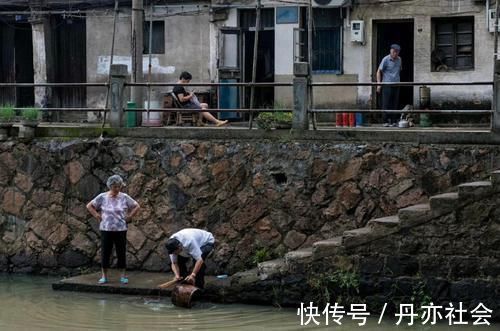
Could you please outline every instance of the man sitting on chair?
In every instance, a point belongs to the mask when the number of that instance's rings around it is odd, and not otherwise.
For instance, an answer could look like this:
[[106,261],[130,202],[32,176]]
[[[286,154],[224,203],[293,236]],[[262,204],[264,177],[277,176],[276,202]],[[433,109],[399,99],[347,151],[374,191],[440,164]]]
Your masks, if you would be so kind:
[[[208,104],[204,103],[200,103],[196,95],[192,92],[188,93],[183,86],[174,86],[173,92],[176,96],[183,107],[184,108],[197,110],[208,110]],[[227,124],[228,120],[224,121],[219,120],[209,113],[209,112],[203,111],[200,114],[206,119],[217,126],[221,126]],[[193,76],[188,72],[185,71],[180,74],[178,84],[189,84]]]

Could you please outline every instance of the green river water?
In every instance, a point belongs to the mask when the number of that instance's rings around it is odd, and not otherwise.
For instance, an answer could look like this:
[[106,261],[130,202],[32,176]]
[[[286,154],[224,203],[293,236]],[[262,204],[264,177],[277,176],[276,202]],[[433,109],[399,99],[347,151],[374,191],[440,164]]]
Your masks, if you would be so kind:
[[377,318],[370,319],[367,325],[360,327],[355,322],[347,320],[345,315],[343,322],[348,322],[342,326],[326,325],[324,319],[318,318],[319,325],[300,326],[300,320],[296,309],[281,309],[273,307],[229,304],[201,303],[191,310],[174,307],[168,297],[148,297],[53,291],[50,284],[58,279],[39,276],[0,275],[0,330],[148,330],[280,330],[341,330],[345,331],[364,330],[500,330],[499,324],[488,327],[472,326],[449,326],[445,324],[437,326],[395,326],[396,320],[387,319],[378,325]]

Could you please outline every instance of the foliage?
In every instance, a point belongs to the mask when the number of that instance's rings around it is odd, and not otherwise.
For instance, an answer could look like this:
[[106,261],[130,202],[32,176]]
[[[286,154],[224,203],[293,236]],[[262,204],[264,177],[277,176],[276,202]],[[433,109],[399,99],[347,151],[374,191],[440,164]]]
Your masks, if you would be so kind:
[[308,283],[313,292],[313,298],[319,305],[325,305],[328,303],[332,303],[331,300],[340,304],[347,305],[359,301],[358,295],[359,293],[359,275],[354,272],[341,270],[337,270],[332,274],[328,273],[314,274],[309,278]]
[[[256,120],[259,126],[264,129],[281,128],[287,128],[291,127],[293,115],[293,112],[273,111],[268,112],[263,112],[259,114]],[[282,109],[286,108],[284,104],[277,102],[274,105],[274,109]]]
[[22,115],[23,119],[27,121],[38,121],[40,113],[39,109],[35,108],[29,108],[23,110]]
[[252,261],[254,265],[258,265],[257,264],[265,261],[270,259],[271,257],[270,253],[267,248],[260,248],[255,251]]
[[14,109],[14,106],[10,105],[2,105],[4,106],[0,106],[0,122],[9,122],[13,121],[16,115],[16,113]]
[[421,319],[422,318],[424,310],[421,306],[429,306],[432,301],[432,297],[427,293],[426,288],[426,283],[422,281],[412,287],[414,288],[413,289],[411,299],[411,303],[415,306],[413,307],[417,307],[417,312]]

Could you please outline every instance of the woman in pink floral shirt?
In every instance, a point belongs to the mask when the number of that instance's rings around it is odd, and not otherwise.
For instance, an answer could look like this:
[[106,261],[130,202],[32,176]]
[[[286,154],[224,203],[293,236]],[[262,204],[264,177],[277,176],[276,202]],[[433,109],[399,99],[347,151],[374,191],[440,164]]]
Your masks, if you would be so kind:
[[123,179],[118,175],[114,175],[108,178],[107,183],[109,191],[100,194],[87,204],[87,208],[92,215],[101,222],[99,227],[101,234],[101,256],[102,276],[98,283],[103,284],[108,282],[107,272],[110,265],[110,260],[113,244],[115,247],[118,262],[117,266],[121,271],[120,283],[124,284],[128,284],[128,279],[126,275],[126,246],[127,220],[131,219],[138,211],[140,207],[136,201],[126,194],[121,192],[121,188],[125,186]]

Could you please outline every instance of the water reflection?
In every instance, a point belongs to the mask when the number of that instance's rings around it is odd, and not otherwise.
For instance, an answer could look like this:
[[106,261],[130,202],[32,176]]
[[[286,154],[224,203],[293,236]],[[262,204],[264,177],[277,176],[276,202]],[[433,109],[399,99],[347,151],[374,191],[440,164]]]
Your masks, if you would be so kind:
[[[435,330],[439,331],[450,330],[481,330],[486,328],[469,326],[461,327],[437,326],[431,327],[427,326],[399,327],[395,326],[393,321],[387,321],[382,325],[378,325],[375,318],[367,326],[359,327],[354,323],[341,326],[325,326],[322,320],[322,326],[299,326],[299,319],[294,309],[279,309],[271,307],[240,305],[225,305],[209,303],[201,303],[191,310],[174,307],[167,297],[142,297],[69,292],[60,292],[51,290],[50,284],[57,279],[44,277],[0,275],[0,330],[110,330],[246,330],[250,331],[263,330],[339,330],[347,331],[360,330]],[[487,328],[491,330],[499,330],[498,325]]]

